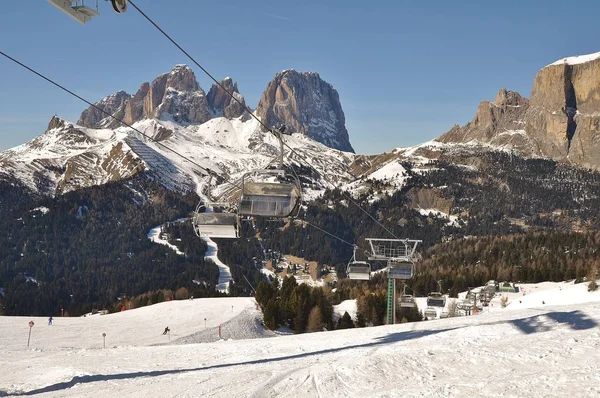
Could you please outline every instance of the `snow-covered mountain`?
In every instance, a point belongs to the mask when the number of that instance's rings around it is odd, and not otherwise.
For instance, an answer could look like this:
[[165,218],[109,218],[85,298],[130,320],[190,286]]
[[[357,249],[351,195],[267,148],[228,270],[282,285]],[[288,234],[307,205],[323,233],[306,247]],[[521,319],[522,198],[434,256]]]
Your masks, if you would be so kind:
[[[234,119],[215,117],[202,124],[183,125],[172,121],[145,119],[133,125],[142,135],[126,126],[114,129],[91,129],[54,117],[44,134],[24,144],[0,153],[0,160],[3,173],[15,177],[34,191],[46,195],[56,195],[89,186],[129,177],[141,170],[149,171],[168,188],[184,192],[198,190],[207,179],[206,169],[211,170],[223,176],[223,183],[212,193],[219,194],[235,185],[244,172],[265,167],[279,154],[278,140],[270,133],[261,130],[258,122],[254,119],[244,120],[244,116]],[[285,138],[286,145],[294,151],[286,148],[286,163],[296,167],[309,164],[330,182],[345,182],[353,178],[349,172],[349,166],[356,155],[329,148],[301,134],[294,134]],[[311,182],[318,189],[332,186],[316,174]]]
[[[237,85],[229,77],[212,86],[207,96],[198,84],[191,69],[185,65],[178,65],[170,72],[159,76],[150,83],[143,83],[135,96],[121,91],[106,97],[83,112],[77,124],[53,116],[45,133],[27,143],[0,153],[0,164],[3,176],[18,179],[34,192],[50,196],[129,177],[142,170],[149,171],[168,188],[183,191],[200,190],[209,169],[222,177],[213,193],[220,194],[233,187],[244,172],[265,167],[274,160],[279,152],[278,140],[246,112],[243,96],[237,91]],[[277,119],[277,124],[285,122],[291,135],[285,137],[285,162],[294,169],[309,165],[315,170],[304,175],[304,183],[318,190],[354,179],[349,168],[356,155],[335,149],[339,147],[351,150],[337,93],[315,73],[286,71],[285,75],[294,76],[294,81],[286,80],[286,99],[277,98],[268,103],[262,101],[256,115],[263,120],[260,113],[273,114],[269,109],[285,107],[292,100],[306,107],[293,109]],[[133,125],[134,129],[120,125],[117,118]],[[233,100],[225,91],[231,92],[238,101]],[[316,130],[316,125],[330,127]],[[295,90],[295,83],[303,90]],[[294,112],[304,115],[299,119]]]

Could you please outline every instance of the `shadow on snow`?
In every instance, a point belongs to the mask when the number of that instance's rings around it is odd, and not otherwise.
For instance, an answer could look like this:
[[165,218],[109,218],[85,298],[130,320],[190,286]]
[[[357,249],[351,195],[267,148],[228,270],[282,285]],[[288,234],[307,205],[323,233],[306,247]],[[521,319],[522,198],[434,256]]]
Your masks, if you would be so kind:
[[155,371],[146,371],[117,374],[105,374],[78,376],[74,377],[69,381],[58,383],[26,392],[12,392],[0,391],[0,397],[7,396],[27,396],[52,392],[68,389],[73,387],[78,384],[90,383],[100,381],[120,380],[144,377],[153,377],[199,371],[232,367],[236,366],[251,365],[283,361],[319,355],[334,353],[350,349],[368,347],[387,344],[416,339],[456,329],[456,327],[438,330],[409,331],[394,333],[376,339],[372,342],[363,344],[351,345],[340,347],[274,358],[260,359],[235,363],[225,364],[219,364],[210,366],[186,369],[179,369]]
[[[11,395],[16,396],[26,396],[64,390],[79,384],[101,381],[120,380],[144,377],[153,377],[214,369],[226,368],[236,366],[250,365],[283,361],[319,355],[334,353],[350,349],[376,346],[416,339],[461,328],[464,326],[436,330],[408,331],[394,333],[378,338],[373,342],[328,349],[281,357],[262,359],[226,364],[219,364],[210,366],[186,369],[179,369],[156,371],[137,372],[117,374],[76,376],[69,381],[63,382],[26,392],[9,392],[0,390],[0,397]],[[550,312],[530,317],[516,319],[507,321],[526,334],[551,331],[555,324],[568,324],[571,329],[576,330],[590,329],[598,326],[598,322],[579,311],[572,311],[568,312]],[[480,325],[506,324],[508,322],[480,323]]]

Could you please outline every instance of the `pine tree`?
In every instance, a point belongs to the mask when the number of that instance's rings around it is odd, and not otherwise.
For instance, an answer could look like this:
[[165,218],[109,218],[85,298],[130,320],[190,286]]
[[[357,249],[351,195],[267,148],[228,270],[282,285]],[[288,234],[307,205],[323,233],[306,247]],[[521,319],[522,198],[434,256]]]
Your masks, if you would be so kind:
[[308,332],[313,332],[322,331],[323,329],[323,322],[321,312],[319,306],[315,305],[312,309],[309,315],[308,322]]
[[351,317],[348,312],[345,312],[338,322],[338,326],[337,329],[346,329],[353,328],[355,327]]
[[264,323],[266,328],[270,330],[274,330],[278,327],[276,320],[277,319],[278,305],[277,300],[271,299],[266,303],[263,314],[264,316]]

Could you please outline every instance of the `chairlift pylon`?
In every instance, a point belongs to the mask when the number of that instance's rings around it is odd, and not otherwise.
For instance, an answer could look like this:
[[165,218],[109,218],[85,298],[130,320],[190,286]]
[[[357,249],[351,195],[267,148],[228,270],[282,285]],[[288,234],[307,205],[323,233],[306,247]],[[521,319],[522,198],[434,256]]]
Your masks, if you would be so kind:
[[347,277],[351,280],[370,280],[371,274],[371,266],[368,262],[364,261],[357,261],[355,255],[357,246],[355,244],[353,251],[353,255],[347,267],[346,273]]

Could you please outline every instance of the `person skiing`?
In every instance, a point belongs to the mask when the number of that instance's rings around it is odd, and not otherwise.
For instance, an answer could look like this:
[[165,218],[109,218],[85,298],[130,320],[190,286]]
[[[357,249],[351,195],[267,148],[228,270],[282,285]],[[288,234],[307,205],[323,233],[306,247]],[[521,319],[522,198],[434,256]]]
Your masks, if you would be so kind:
[[48,319],[48,325],[51,326],[53,321],[53,317],[51,315]]
[[170,333],[170,330],[168,326],[167,326],[164,331],[163,334],[164,335],[166,335],[169,331]]

